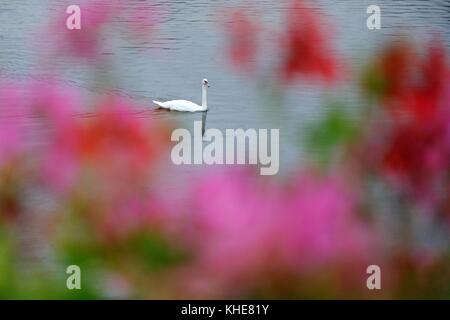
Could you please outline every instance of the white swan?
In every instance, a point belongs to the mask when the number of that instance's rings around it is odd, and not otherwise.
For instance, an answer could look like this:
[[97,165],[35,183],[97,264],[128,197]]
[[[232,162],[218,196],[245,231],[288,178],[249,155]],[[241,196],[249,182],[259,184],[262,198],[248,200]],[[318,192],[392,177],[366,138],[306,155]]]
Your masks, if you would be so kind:
[[207,89],[209,86],[208,80],[203,78],[202,85],[202,104],[201,106],[197,104],[190,101],[184,100],[173,100],[164,102],[152,101],[161,108],[177,111],[188,112],[195,112],[206,111],[208,110],[207,101]]

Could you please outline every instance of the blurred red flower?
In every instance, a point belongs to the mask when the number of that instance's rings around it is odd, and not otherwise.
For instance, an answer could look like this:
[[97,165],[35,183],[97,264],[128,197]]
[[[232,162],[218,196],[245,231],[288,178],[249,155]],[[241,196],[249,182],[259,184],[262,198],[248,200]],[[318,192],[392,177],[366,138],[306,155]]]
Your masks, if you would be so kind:
[[391,111],[396,118],[408,117],[415,121],[427,121],[435,116],[441,106],[442,98],[447,89],[446,86],[450,77],[450,68],[448,62],[448,57],[445,49],[441,43],[435,39],[427,46],[426,51],[423,56],[416,52],[412,46],[408,43],[403,41],[395,42],[383,52],[380,60],[375,67],[378,80],[382,85],[381,97],[382,99],[381,103]]
[[385,50],[377,66],[377,72],[382,84],[381,99],[380,103],[390,111],[393,116],[382,157],[382,171],[415,200],[424,201],[429,205],[434,206],[442,200],[450,169],[450,93],[450,72],[447,54],[439,41],[433,40],[426,48],[425,55],[421,56],[407,42],[398,42],[393,44]]
[[445,183],[448,183],[448,175],[450,171],[450,110],[443,113],[439,114],[426,122],[420,121],[401,123],[395,125],[387,143],[386,149],[383,158],[383,167],[384,173],[391,177],[410,195],[417,200],[424,200],[431,204],[442,199]]
[[322,79],[329,81],[337,80],[338,75],[338,63],[334,55],[333,48],[330,41],[331,37],[327,31],[328,26],[319,19],[319,14],[311,9],[307,8],[302,1],[294,0],[287,12],[287,28],[282,38],[282,62],[281,71],[282,79],[288,82],[294,80],[298,76]]
[[[50,147],[49,158],[60,159],[58,167],[50,164],[55,162],[48,159],[49,169],[57,182],[64,177],[69,178],[68,173],[73,172],[70,179],[75,179],[83,168],[95,168],[94,174],[98,177],[109,178],[144,178],[143,173],[149,172],[151,165],[165,146],[167,146],[167,141],[161,136],[166,134],[167,130],[152,124],[132,115],[133,105],[115,98],[103,101],[96,109],[98,112],[94,117],[87,119],[78,118],[58,131]],[[123,179],[118,182],[125,182]]]
[[126,235],[134,230],[148,226],[153,212],[151,179],[157,162],[163,152],[169,145],[169,130],[164,125],[137,117],[133,113],[136,105],[115,97],[105,100],[96,107],[97,113],[89,118],[74,117],[73,121],[58,129],[50,141],[48,148],[44,154],[42,174],[45,181],[57,195],[63,196],[66,208],[82,209],[81,214],[94,225],[99,238],[111,240],[121,235]]
[[228,49],[229,51],[229,56],[232,62],[239,68],[243,68],[247,71],[253,71],[252,61],[253,63],[256,58],[258,47],[258,37],[259,27],[257,24],[248,14],[241,11],[235,10],[230,15],[229,19],[226,23],[226,27],[228,35],[229,43]]

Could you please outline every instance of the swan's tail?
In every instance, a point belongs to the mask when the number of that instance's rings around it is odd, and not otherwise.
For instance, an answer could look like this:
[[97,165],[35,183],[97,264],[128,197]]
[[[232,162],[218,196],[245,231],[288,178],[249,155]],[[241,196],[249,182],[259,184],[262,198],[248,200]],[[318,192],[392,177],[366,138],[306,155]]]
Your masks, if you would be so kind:
[[153,103],[157,105],[162,108],[164,108],[165,107],[163,103],[158,101],[153,100]]

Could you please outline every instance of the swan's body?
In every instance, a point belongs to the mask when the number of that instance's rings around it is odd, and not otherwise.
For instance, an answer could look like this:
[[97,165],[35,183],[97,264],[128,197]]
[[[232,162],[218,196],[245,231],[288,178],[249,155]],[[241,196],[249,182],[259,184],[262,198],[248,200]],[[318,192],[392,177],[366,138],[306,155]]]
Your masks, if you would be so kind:
[[170,100],[172,101],[161,102],[157,101],[153,101],[155,104],[162,108],[175,111],[191,112],[206,111],[207,109],[197,104],[187,100]]
[[204,78],[202,88],[202,106],[187,100],[173,100],[164,102],[152,101],[161,108],[175,111],[188,112],[199,112],[208,110],[207,101],[207,88],[209,87],[207,79]]

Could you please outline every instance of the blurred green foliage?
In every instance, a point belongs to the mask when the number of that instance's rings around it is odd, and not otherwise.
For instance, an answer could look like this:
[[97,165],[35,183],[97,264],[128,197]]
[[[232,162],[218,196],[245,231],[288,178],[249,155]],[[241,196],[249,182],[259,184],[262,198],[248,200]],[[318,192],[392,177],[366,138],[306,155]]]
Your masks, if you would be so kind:
[[358,132],[356,124],[347,113],[341,104],[333,104],[327,111],[323,117],[318,121],[309,125],[306,131],[305,145],[307,150],[310,151],[319,163],[325,166],[336,161],[336,158],[340,156],[339,152],[342,151],[342,146],[351,144],[357,133]]

